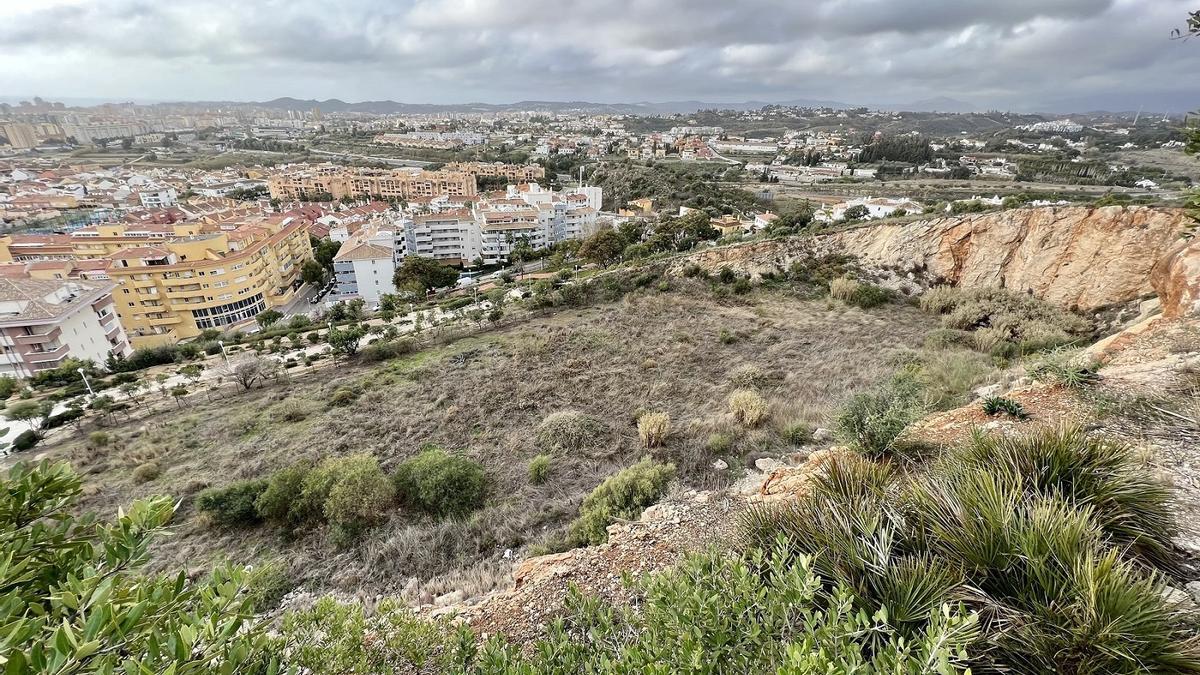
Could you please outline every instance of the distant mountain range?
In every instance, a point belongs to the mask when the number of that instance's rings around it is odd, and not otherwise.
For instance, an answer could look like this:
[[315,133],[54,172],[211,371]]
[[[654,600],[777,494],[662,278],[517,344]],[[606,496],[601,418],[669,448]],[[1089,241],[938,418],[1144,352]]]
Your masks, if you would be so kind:
[[[213,101],[188,103],[218,107],[251,106],[270,109],[305,111],[317,108],[324,112],[387,114],[413,114],[449,112],[474,113],[531,111],[552,113],[573,112],[644,115],[669,114],[686,114],[709,109],[734,110],[756,110],[768,105],[844,109],[863,107],[838,101],[827,100],[795,99],[781,102],[749,101],[730,103],[707,102],[692,100],[663,102],[599,103],[583,101],[544,101],[528,100],[505,104],[480,103],[443,104],[404,103],[391,100],[348,102],[337,99],[318,100],[285,97],[261,102]],[[977,111],[976,107],[963,101],[942,97],[906,103],[868,105],[864,107],[882,110],[956,113]]]

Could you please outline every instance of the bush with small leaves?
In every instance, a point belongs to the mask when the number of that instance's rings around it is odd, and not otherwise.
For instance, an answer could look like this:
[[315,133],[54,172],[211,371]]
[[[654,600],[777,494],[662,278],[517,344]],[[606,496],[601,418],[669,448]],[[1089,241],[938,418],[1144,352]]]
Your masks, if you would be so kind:
[[28,450],[37,445],[41,438],[34,430],[26,430],[17,436],[12,443],[13,450],[18,452]]
[[586,497],[580,508],[580,514],[570,525],[566,541],[573,547],[600,544],[607,540],[607,527],[618,519],[635,520],[645,508],[657,502],[666,492],[668,485],[675,476],[675,466],[671,464],[660,464],[647,457],[607,478]]
[[855,450],[872,458],[884,456],[893,450],[894,443],[904,429],[921,417],[925,408],[921,387],[914,374],[908,371],[900,371],[887,382],[871,391],[855,395],[843,408],[837,418],[836,429],[842,440]]
[[671,420],[669,414],[665,412],[647,412],[640,415],[637,419],[637,429],[643,446],[648,449],[663,446],[670,434],[671,428]]
[[253,525],[259,523],[261,519],[255,507],[255,502],[268,485],[266,480],[243,480],[221,487],[207,489],[199,494],[196,501],[197,508],[208,516],[214,524],[228,527]]
[[90,446],[98,448],[107,446],[112,442],[112,438],[108,433],[101,431],[96,431],[89,434],[88,438],[88,442]]
[[486,493],[486,475],[481,464],[471,459],[447,452],[437,447],[428,447],[415,457],[405,461],[398,468],[394,477],[397,493],[404,504],[439,517],[451,517],[462,516],[480,507],[483,503]]
[[161,466],[156,462],[153,461],[140,464],[133,470],[133,478],[134,482],[140,484],[155,480],[161,475],[162,471]]
[[329,399],[329,405],[336,407],[345,407],[351,405],[357,400],[358,394],[350,388],[338,388]]
[[719,342],[726,345],[733,344],[738,341],[738,335],[727,329],[722,328],[719,333]]
[[255,501],[255,509],[260,517],[277,524],[295,527],[301,524],[307,519],[319,519],[323,513],[316,509],[311,512],[305,510],[307,505],[302,498],[304,481],[313,467],[306,462],[298,462],[273,473],[267,480],[267,486]]
[[765,399],[755,391],[748,389],[740,389],[735,391],[730,395],[728,403],[730,411],[736,421],[745,427],[750,428],[756,427],[766,419],[768,411],[768,405]]
[[393,481],[382,471],[376,458],[368,454],[362,453],[340,458],[326,460],[314,470],[315,474],[327,474],[327,491],[322,507],[325,518],[332,527],[334,540],[340,544],[348,543],[366,529],[383,521],[394,506],[396,493]]
[[994,416],[1004,413],[1014,418],[1023,420],[1029,417],[1021,403],[1004,397],[991,396],[983,399],[981,403],[983,411],[990,416]]
[[543,485],[547,480],[551,470],[551,457],[546,454],[539,454],[530,461],[528,468],[529,483],[536,485]]

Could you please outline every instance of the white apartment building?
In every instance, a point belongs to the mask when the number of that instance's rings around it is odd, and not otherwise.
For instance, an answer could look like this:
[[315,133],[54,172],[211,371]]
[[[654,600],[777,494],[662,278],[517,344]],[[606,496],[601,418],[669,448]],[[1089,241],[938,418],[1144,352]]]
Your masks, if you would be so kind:
[[481,256],[486,264],[490,264],[507,261],[515,247],[523,240],[536,250],[565,240],[585,238],[595,231],[597,216],[602,199],[602,189],[598,187],[583,187],[561,193],[546,189],[534,182],[523,186],[510,186],[504,198],[481,201],[476,207],[476,221],[479,227],[482,246]]
[[170,207],[176,205],[178,201],[178,197],[176,189],[172,187],[167,187],[163,188],[145,188],[138,191],[139,200],[143,208],[161,208]]
[[26,278],[0,279],[0,374],[23,378],[30,377],[40,371],[58,367],[68,357],[92,361],[102,366],[110,354],[129,355],[131,351],[126,335],[115,313],[112,294],[113,284],[101,281],[53,280]]
[[359,230],[344,243],[334,258],[334,271],[336,283],[335,295],[345,298],[361,298],[369,304],[377,304],[383,295],[396,292],[393,281],[397,260],[404,254],[396,252],[398,240],[395,231],[368,226]]
[[433,258],[451,264],[469,265],[482,256],[481,231],[471,210],[464,209],[448,209],[432,213],[415,215],[403,225],[406,254]]

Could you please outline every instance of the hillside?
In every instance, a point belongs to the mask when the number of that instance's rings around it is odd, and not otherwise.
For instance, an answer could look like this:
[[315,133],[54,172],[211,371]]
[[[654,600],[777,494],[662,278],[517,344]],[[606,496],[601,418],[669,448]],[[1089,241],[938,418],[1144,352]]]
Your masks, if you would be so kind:
[[883,669],[941,662],[943,672],[1127,672],[1181,672],[1200,665],[1200,527],[1195,454],[1200,432],[1200,251],[1186,213],[1171,210],[1109,207],[1011,210],[956,218],[870,223],[830,233],[750,241],[530,286],[531,298],[507,309],[503,320],[381,342],[359,356],[239,392],[226,388],[61,432],[34,454],[69,461],[85,478],[80,508],[108,513],[138,497],[167,492],[181,499],[171,535],[152,544],[151,570],[202,572],[226,558],[266,570],[246,596],[283,631],[276,655],[318,673],[343,672],[330,657],[368,660],[361,672],[574,672],[611,659],[630,672],[701,657],[723,672]]
[[[652,452],[657,459],[676,463],[682,484],[707,489],[730,483],[743,465],[763,456],[781,456],[795,449],[783,436],[790,426],[820,427],[843,400],[885,376],[896,352],[919,348],[928,330],[916,309],[900,306],[868,311],[795,298],[785,291],[766,290],[732,298],[715,298],[705,286],[678,279],[667,292],[651,288],[616,303],[556,313],[383,363],[324,370],[284,384],[237,394],[228,389],[214,402],[196,394],[184,407],[115,426],[110,448],[88,450],[86,435],[65,440],[44,455],[68,459],[86,476],[84,507],[105,512],[151,493],[166,493],[184,499],[175,534],[154,550],[156,566],[200,568],[224,556],[246,561],[285,555],[300,586],[368,593],[399,592],[414,577],[438,591],[474,578],[473,584],[504,583],[510,571],[503,554],[547,541],[573,517],[581,499],[607,475],[645,455],[633,422],[639,410],[667,411],[674,431],[667,445]],[[484,508],[462,522],[418,521],[399,511],[348,550],[338,550],[320,530],[286,542],[273,527],[225,528],[209,526],[196,511],[194,497],[205,488],[263,476],[297,460],[371,451],[388,471],[428,443],[463,452],[486,467],[490,495]],[[602,431],[578,452],[556,454],[547,484],[531,485],[526,477],[528,462],[548,449],[538,441],[537,427],[549,414],[575,410],[599,420]],[[772,424],[742,434],[724,413],[735,375],[750,368],[771,381]],[[162,476],[140,485],[134,482],[133,469],[152,459],[163,468]],[[340,389],[359,393],[344,407],[329,403]],[[710,435],[729,433],[729,448],[708,449]],[[721,459],[733,468],[717,471],[710,465]]]

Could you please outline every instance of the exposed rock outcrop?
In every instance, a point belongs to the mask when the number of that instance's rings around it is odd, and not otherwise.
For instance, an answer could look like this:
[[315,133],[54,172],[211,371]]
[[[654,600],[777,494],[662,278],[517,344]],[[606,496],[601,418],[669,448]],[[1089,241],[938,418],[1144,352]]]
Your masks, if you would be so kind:
[[1162,303],[1163,316],[1170,318],[1200,316],[1200,239],[1191,239],[1180,242],[1158,261],[1152,271],[1151,282]]
[[[1063,307],[1086,311],[1116,305],[1152,295],[1151,271],[1193,223],[1183,210],[1117,206],[1103,207],[1027,208],[909,222],[870,223],[808,240],[775,240],[702,251],[684,262],[715,270],[725,266],[753,275],[783,268],[810,251],[851,253],[870,267],[917,272],[931,279],[964,286],[1002,287],[1032,294]],[[1189,265],[1200,265],[1200,251],[1182,252],[1176,265],[1163,271],[1168,287],[1195,302],[1200,298],[1200,289],[1182,284],[1178,278],[1198,278]]]

